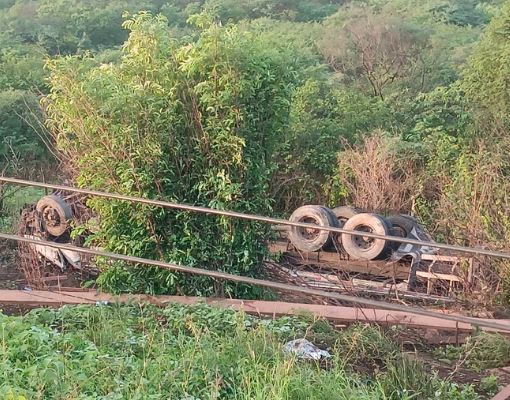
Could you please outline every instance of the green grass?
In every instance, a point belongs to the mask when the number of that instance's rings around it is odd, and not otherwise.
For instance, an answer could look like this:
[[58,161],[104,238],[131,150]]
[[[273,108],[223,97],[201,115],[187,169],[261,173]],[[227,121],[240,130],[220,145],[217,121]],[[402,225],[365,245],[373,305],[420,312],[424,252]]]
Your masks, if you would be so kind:
[[30,204],[35,202],[45,195],[45,190],[40,188],[32,187],[28,187],[8,186],[5,191],[6,199],[5,197],[4,207],[7,212],[18,212],[23,206],[26,203]]
[[450,364],[457,363],[461,363],[476,371],[480,371],[485,369],[503,367],[510,363],[510,341],[505,337],[499,334],[480,332],[470,337],[464,345],[458,347],[450,345],[443,348],[436,349],[434,354],[437,359]]
[[[0,314],[0,399],[61,399],[186,399],[267,400],[351,399],[364,400],[457,399],[472,400],[479,399],[471,387],[461,389],[430,375],[419,361],[406,356],[376,328],[359,325],[338,333],[322,321],[310,324],[306,318],[288,317],[273,321],[262,320],[229,310],[212,308],[204,305],[184,306],[175,304],[163,309],[147,306],[66,306],[59,310],[42,309],[33,311],[23,317],[8,317]],[[325,365],[284,356],[282,346],[287,340],[306,335],[311,341],[322,340],[335,343],[328,348],[334,357]],[[360,363],[379,365],[379,370],[371,368],[368,373],[355,373],[355,366]]]
[[4,190],[4,195],[5,197],[3,207],[0,214],[0,232],[14,233],[18,231],[19,213],[25,204],[29,204],[36,203],[39,199],[45,195],[44,189],[29,187],[7,186]]

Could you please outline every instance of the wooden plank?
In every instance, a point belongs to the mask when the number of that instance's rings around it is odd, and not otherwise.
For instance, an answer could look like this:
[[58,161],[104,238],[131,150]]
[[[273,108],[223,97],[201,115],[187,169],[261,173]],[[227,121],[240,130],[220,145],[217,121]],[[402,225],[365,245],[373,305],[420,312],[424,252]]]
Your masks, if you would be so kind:
[[406,284],[396,284],[392,281],[388,282],[384,282],[354,278],[347,280],[340,279],[337,275],[325,273],[318,273],[307,271],[293,270],[283,267],[279,267],[280,270],[292,276],[296,276],[304,279],[308,281],[329,283],[332,284],[336,284],[339,289],[350,289],[348,290],[356,289],[356,286],[364,287],[368,287],[388,291],[397,288],[404,291]]
[[75,304],[94,303],[97,301],[111,301],[113,296],[106,294],[99,294],[95,292],[72,292],[34,291],[0,290],[0,304],[14,304],[18,305],[23,304],[30,305],[53,306],[58,306],[66,304]]
[[468,260],[468,258],[459,257],[455,256],[450,256],[431,254],[422,254],[421,259],[427,261],[443,262],[454,263],[458,263],[463,260]]
[[[65,280],[69,277],[66,275],[58,275],[54,276],[44,277],[37,279],[43,282],[45,282],[60,281]],[[19,279],[14,282],[18,283],[25,283],[27,282],[26,279]]]
[[292,276],[296,276],[302,278],[308,286],[334,290],[338,292],[347,294],[355,292],[380,296],[390,296],[396,298],[428,302],[449,303],[453,303],[457,300],[449,298],[424,294],[417,292],[411,292],[407,291],[407,283],[403,282],[397,284],[392,281],[388,282],[372,281],[354,278],[349,280],[342,280],[335,275],[323,273],[316,273],[307,271],[293,270],[283,267],[279,267],[282,271],[287,273]]
[[437,254],[422,254],[421,259],[425,261],[429,261],[442,262],[448,263],[457,264],[463,261],[469,261],[473,259],[472,257],[466,257],[448,256],[444,256]]
[[[411,309],[407,312],[402,312],[334,306],[251,300],[223,299],[174,296],[128,295],[115,296],[104,293],[85,292],[81,293],[75,292],[18,291],[12,290],[0,290],[0,304],[60,306],[66,304],[94,304],[99,301],[118,302],[148,302],[161,306],[175,302],[187,305],[193,305],[204,301],[209,304],[238,310],[242,309],[249,314],[260,315],[268,315],[274,317],[296,314],[301,310],[305,310],[316,316],[325,318],[334,322],[348,323],[363,322],[384,325],[399,325],[411,328],[418,328],[447,330],[463,332],[470,332],[472,328],[471,324],[461,323],[445,320],[435,317],[422,316],[413,314]],[[505,325],[510,329],[510,320],[498,320],[498,323]],[[481,328],[488,331],[498,331],[490,328]]]
[[491,399],[492,400],[506,400],[510,399],[510,385],[509,385],[504,388],[504,389]]
[[86,292],[94,292],[95,294],[96,290],[95,289],[83,288],[74,287],[58,286],[51,286],[47,288],[48,291],[59,292],[81,292],[79,293]]
[[282,253],[287,256],[293,257],[297,263],[308,263],[312,262],[321,263],[327,263],[329,268],[364,274],[383,277],[399,279],[407,279],[409,275],[409,267],[401,263],[389,263],[385,261],[375,262],[364,260],[348,260],[342,259],[338,253],[330,252],[308,252],[300,253],[287,250],[287,245],[282,242],[277,242],[268,246],[271,253]]
[[[298,265],[309,264],[311,261],[327,263],[329,268],[381,277],[405,280],[409,278],[409,266],[399,263],[389,263],[385,261],[373,262],[362,260],[345,260],[340,257],[338,253],[324,252],[301,253],[287,250],[288,248],[287,242],[279,241],[270,245],[270,251],[274,253],[280,252],[287,256],[293,257]],[[465,282],[459,276],[452,274],[439,273],[423,271],[416,271],[416,276],[429,280],[434,279],[445,280],[451,282]],[[459,263],[462,259],[458,257],[424,254],[421,259],[434,262]],[[472,263],[472,259],[465,258],[468,260]]]
[[[421,259],[425,261],[443,262],[448,263],[452,263],[457,264],[462,261],[471,261],[473,258],[463,257],[451,256],[431,254],[426,254],[422,254]],[[277,241],[279,242],[269,244],[269,250],[275,252],[282,251],[287,252],[287,243],[282,241]],[[329,258],[327,255],[328,254],[334,255],[335,261],[339,260],[338,254],[333,252],[323,252],[319,253],[322,255],[326,254],[326,257]],[[318,259],[312,255],[318,252],[313,252],[311,253],[306,253],[310,259]],[[278,228],[277,231],[286,231],[282,228]]]
[[429,279],[438,279],[450,281],[463,282],[464,280],[457,276],[452,274],[446,274],[430,272],[422,271],[416,271],[417,276]]

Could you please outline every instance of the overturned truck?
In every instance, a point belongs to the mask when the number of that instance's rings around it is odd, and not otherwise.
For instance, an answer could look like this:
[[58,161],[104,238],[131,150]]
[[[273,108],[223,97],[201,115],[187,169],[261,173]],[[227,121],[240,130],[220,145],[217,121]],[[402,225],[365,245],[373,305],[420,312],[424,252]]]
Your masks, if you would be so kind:
[[[89,208],[85,206],[86,199],[80,194],[58,190],[51,194],[44,196],[34,204],[26,204],[20,212],[19,234],[31,239],[83,246],[90,231],[86,230],[81,235],[71,235],[71,227],[78,225],[82,225],[87,222],[89,226],[95,217]],[[30,245],[29,249],[38,255],[43,261],[51,263],[63,270],[70,269],[95,269],[90,265],[91,257],[69,250],[57,249],[42,245]]]
[[[395,236],[421,240],[433,244],[432,240],[418,220],[412,216],[399,214],[387,217],[377,214],[364,212],[356,207],[342,206],[332,209],[318,205],[306,205],[295,210],[290,217],[290,221],[307,223],[322,226],[337,227],[361,232],[357,235],[331,233],[320,229],[282,226],[274,226],[273,230],[277,232],[277,239],[268,244],[273,260],[284,260],[279,264],[279,272],[301,277],[304,281],[313,286],[335,290],[342,284],[358,282],[360,277],[385,283],[391,281],[391,285],[404,284],[407,290],[422,290],[429,294],[434,293],[437,282],[446,283],[446,294],[451,295],[456,287],[468,283],[471,278],[473,265],[472,260],[466,260],[448,255],[438,255],[432,247],[424,245],[414,245],[396,242],[390,239]],[[96,224],[97,218],[86,205],[86,198],[82,195],[59,190],[43,197],[34,204],[25,205],[20,216],[20,234],[33,239],[84,246],[86,238]],[[94,270],[90,257],[73,251],[52,248],[42,245],[30,245],[29,249],[43,261],[62,269]],[[388,236],[388,240],[370,238],[362,233],[371,233]],[[78,234],[71,235],[73,226],[87,226]],[[441,294],[445,294],[445,285],[441,285]]]
[[[276,226],[277,240],[270,245],[271,252],[288,263],[283,272],[311,286],[343,291],[354,286],[365,288],[364,292],[383,294],[397,290],[414,292],[419,291],[427,295],[438,295],[451,297],[473,282],[474,259],[462,258],[449,254],[439,254],[433,247],[433,241],[421,223],[412,215],[398,214],[388,216],[367,212],[355,207],[342,206],[332,209],[319,205],[306,205],[295,210],[290,217],[290,221],[308,223],[320,226],[337,227],[352,231],[359,231],[359,235],[345,233],[339,234],[312,228]],[[419,240],[429,244],[417,245],[398,242],[391,238],[398,237]],[[375,239],[362,234],[364,233],[376,234],[389,237],[387,239]]]

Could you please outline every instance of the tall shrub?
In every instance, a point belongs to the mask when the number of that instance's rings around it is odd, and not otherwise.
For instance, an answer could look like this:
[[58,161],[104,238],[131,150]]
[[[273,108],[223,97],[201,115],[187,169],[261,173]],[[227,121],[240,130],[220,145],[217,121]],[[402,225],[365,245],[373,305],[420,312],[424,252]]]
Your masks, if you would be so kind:
[[[253,35],[239,32],[234,25],[221,26],[211,22],[212,18],[205,13],[192,17],[199,30],[195,41],[179,42],[171,37],[164,16],[153,17],[141,12],[125,22],[124,26],[131,31],[123,48],[124,54],[119,64],[89,68],[84,60],[61,58],[49,63],[51,92],[45,100],[50,128],[56,133],[58,147],[66,158],[79,186],[125,194],[243,212],[270,214],[272,201],[267,190],[275,167],[271,158],[287,124],[294,73],[286,66],[285,53],[265,46]],[[262,224],[177,210],[167,210],[124,202],[94,199],[89,204],[100,216],[100,231],[92,237],[92,243],[110,251],[245,275],[256,274],[265,251],[264,241],[267,237],[268,227]],[[106,265],[100,281],[108,290],[145,291],[156,293],[219,294],[248,295],[247,288],[190,275],[182,275],[144,266],[126,269],[124,264]]]

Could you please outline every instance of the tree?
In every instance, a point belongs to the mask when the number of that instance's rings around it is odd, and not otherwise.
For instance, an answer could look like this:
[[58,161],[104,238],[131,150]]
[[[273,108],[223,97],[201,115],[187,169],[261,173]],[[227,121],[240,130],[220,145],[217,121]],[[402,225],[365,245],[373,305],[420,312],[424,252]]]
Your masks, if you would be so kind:
[[44,90],[44,78],[46,74],[44,70],[44,65],[46,53],[44,49],[36,45],[31,45],[16,43],[0,48],[0,90]]
[[415,70],[419,65],[421,53],[427,44],[426,38],[420,36],[397,16],[389,12],[385,13],[377,13],[371,8],[362,8],[350,7],[349,15],[342,25],[336,25],[334,18],[326,31],[324,39],[320,43],[321,52],[333,71],[343,74],[346,81],[351,83],[361,81],[363,87],[368,87],[368,91],[383,101],[385,89],[396,81],[420,75]]
[[407,154],[403,156],[398,152],[399,142],[397,138],[384,138],[377,130],[371,137],[366,137],[362,145],[350,146],[338,155],[338,164],[335,179],[337,186],[348,193],[349,203],[368,211],[381,213],[410,212],[414,198],[419,194],[418,175],[416,166],[413,161],[406,158]]
[[293,93],[290,130],[283,141],[285,145],[278,151],[277,160],[279,164],[278,171],[272,183],[272,191],[277,200],[277,210],[289,213],[305,203],[328,205],[339,198],[331,190],[336,167],[338,154],[344,147],[346,143],[351,143],[370,133],[375,128],[387,125],[388,110],[382,102],[361,95],[347,89],[341,90],[325,82],[309,79]]
[[487,32],[476,46],[466,69],[463,74],[462,87],[470,99],[483,108],[485,113],[503,121],[508,121],[508,116],[510,109],[510,83],[508,78],[510,74],[510,1],[505,1],[500,14],[493,19],[489,25]]
[[476,0],[455,0],[453,1],[449,1],[444,4],[438,6],[433,9],[434,14],[448,23],[460,26],[474,26],[485,25],[488,21],[488,16],[477,6],[481,3]]
[[[83,67],[80,59],[70,57],[57,59],[49,64],[51,93],[45,100],[50,127],[57,136],[57,144],[79,185],[114,192],[183,203],[266,215],[270,213],[272,201],[268,189],[275,167],[272,156],[279,144],[287,124],[291,94],[295,74],[286,65],[280,49],[267,47],[253,35],[239,32],[234,25],[221,26],[213,23],[207,13],[192,17],[201,30],[197,42],[182,45],[171,37],[165,17],[151,18],[147,13],[139,13],[124,24],[131,31],[120,63],[90,69]],[[166,211],[145,206],[95,199],[89,205],[99,214],[102,229],[90,240],[107,250],[239,274],[255,275],[259,270],[269,229],[263,224],[181,211]],[[245,288],[197,277],[173,274],[165,270],[143,267],[127,270],[107,265],[99,281],[109,289],[161,293],[222,294],[226,291],[238,296],[246,296]]]
[[41,138],[42,133],[39,126],[39,121],[42,117],[39,111],[38,101],[35,95],[26,91],[14,90],[0,92],[0,171],[7,171],[19,177],[26,176],[32,176],[33,169],[43,168],[52,162],[47,146]]

